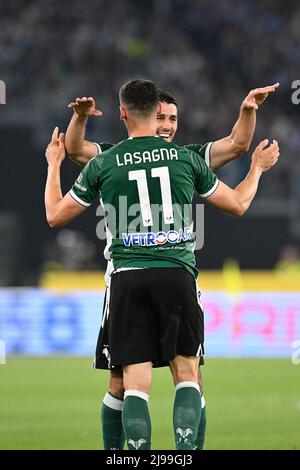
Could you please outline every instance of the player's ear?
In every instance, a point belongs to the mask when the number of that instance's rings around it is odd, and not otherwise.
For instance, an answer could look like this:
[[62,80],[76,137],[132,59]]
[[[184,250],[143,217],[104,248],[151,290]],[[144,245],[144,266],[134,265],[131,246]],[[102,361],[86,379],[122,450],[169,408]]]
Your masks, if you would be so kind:
[[127,118],[127,115],[126,111],[124,107],[120,105],[119,107],[120,113],[120,120],[123,121]]
[[161,102],[158,102],[157,109],[157,114],[161,114],[162,110],[162,107]]

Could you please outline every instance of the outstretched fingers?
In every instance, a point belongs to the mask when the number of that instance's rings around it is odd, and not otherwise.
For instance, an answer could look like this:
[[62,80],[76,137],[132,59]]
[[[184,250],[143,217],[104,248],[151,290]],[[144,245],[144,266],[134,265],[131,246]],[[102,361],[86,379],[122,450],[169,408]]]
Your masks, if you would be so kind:
[[277,83],[276,84],[269,86],[258,88],[255,89],[251,91],[252,96],[263,94],[267,94],[275,92],[276,90],[280,85],[281,84]]
[[257,149],[262,151],[262,150],[266,148],[269,143],[269,139],[263,139],[265,140],[261,141],[257,147]]
[[52,134],[51,143],[56,143],[58,142],[58,138],[59,130],[57,126],[54,129],[54,130]]

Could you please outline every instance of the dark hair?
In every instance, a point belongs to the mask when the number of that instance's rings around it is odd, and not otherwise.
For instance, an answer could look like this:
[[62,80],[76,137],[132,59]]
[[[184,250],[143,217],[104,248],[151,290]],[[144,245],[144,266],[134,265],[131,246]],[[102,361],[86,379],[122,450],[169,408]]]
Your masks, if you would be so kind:
[[135,80],[125,83],[121,88],[119,93],[120,101],[121,105],[124,105],[130,111],[137,112],[145,115],[145,116],[149,115],[154,112],[155,112],[159,99],[158,89],[154,82],[147,80]]
[[171,94],[166,91],[162,89],[160,89],[158,90],[159,94],[159,101],[162,102],[169,104],[173,104],[176,105],[177,108],[178,106],[176,99]]

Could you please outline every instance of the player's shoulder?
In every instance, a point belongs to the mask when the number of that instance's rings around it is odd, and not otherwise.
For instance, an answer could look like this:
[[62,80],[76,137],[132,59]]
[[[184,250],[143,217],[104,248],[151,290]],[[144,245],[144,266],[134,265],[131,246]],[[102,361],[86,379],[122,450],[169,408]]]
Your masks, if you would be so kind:
[[210,152],[210,148],[213,143],[214,142],[205,142],[207,143],[191,144],[185,144],[183,147],[189,150],[199,154],[202,156],[202,154],[209,150]]
[[100,144],[102,152],[97,155],[90,160],[91,161],[95,160],[95,164],[102,165],[105,159],[115,153],[118,149],[125,142],[124,140],[116,144],[104,144],[106,145]]
[[176,150],[181,160],[194,167],[199,166],[198,161],[198,160],[202,161],[200,163],[200,166],[205,159],[204,154],[202,156],[194,147],[194,145],[178,145],[172,142],[170,143],[166,142],[166,146],[167,145]]
[[85,166],[84,168],[85,172],[93,173],[96,172],[96,173],[100,171],[102,167],[105,160],[106,160],[106,156],[109,152],[109,150],[106,151],[101,153],[100,153],[89,160],[89,161]]
[[193,145],[179,145],[171,143],[172,146],[175,147],[180,154],[187,157],[188,159],[192,159],[198,155],[198,153],[195,149]]
[[199,157],[201,157],[201,160],[204,160],[207,166],[210,167],[210,163],[211,155],[210,157],[211,152],[211,148],[213,144],[213,142],[206,142],[208,143],[200,144],[190,144],[184,145],[185,148],[191,152],[195,153]]
[[100,142],[100,143],[95,141],[95,142],[92,143],[96,146],[97,150],[97,155],[101,154],[102,153],[108,149],[112,147],[113,147],[114,144],[105,142]]
[[100,154],[106,151],[107,150],[111,149],[116,144],[105,142],[97,143],[95,142],[96,145],[98,149],[98,153]]
[[208,143],[203,144],[201,143],[197,144],[185,144],[182,146],[188,150],[189,150],[193,151],[197,153],[204,149],[205,149],[208,144]]
[[93,166],[94,171],[102,175],[106,172],[110,172],[116,164],[116,154],[126,151],[126,140],[123,140],[118,143],[111,146],[101,153],[96,156],[90,161]]
[[119,146],[121,144],[125,142],[123,139],[121,142],[115,143],[102,142],[100,143],[94,142],[98,150],[98,152],[97,156],[101,155],[106,152],[110,150],[112,150]]
[[189,156],[190,149],[189,149],[184,145],[180,145],[176,144],[173,142],[166,142],[166,144],[173,148],[174,148],[182,155]]

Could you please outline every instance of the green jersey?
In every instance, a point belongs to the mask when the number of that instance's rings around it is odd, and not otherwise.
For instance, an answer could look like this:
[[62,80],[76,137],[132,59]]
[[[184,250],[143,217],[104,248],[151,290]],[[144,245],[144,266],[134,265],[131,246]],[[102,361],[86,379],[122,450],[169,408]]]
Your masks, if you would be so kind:
[[[210,163],[210,150],[213,143],[214,142],[208,142],[210,143],[202,144],[193,144],[183,145],[184,148],[194,151],[194,152],[199,154],[203,159],[209,168],[211,166]],[[115,144],[108,143],[104,142],[99,144],[95,142],[94,144],[95,144],[98,150],[98,154],[100,154],[105,151],[113,147]]]
[[99,196],[105,212],[107,239],[108,243],[105,253],[106,258],[113,261],[113,270],[154,267],[183,267],[193,274],[197,274],[194,255],[195,237],[193,233],[192,200],[195,190],[204,198],[210,196],[218,187],[218,180],[199,155],[188,148],[180,147],[159,137],[138,137],[125,140],[90,160],[71,189],[70,194],[77,202],[87,207]]

